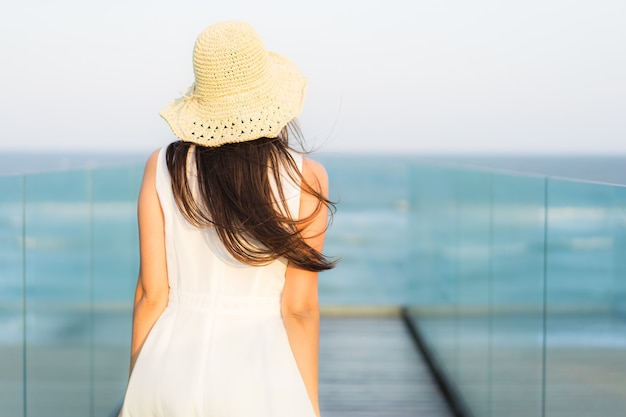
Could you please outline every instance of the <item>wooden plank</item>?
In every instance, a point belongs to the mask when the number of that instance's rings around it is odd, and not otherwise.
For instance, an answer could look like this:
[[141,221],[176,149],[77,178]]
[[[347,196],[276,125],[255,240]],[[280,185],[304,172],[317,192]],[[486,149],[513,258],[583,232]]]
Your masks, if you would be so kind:
[[399,317],[330,317],[324,316],[321,323],[320,352],[320,406],[323,417],[407,417],[411,416],[428,417],[451,417],[448,407],[436,386],[427,367],[415,347],[413,342]]

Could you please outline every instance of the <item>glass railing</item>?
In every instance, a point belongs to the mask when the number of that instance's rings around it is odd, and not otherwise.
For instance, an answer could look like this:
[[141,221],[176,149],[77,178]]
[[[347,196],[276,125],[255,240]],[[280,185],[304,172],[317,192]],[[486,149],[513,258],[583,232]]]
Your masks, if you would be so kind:
[[137,167],[0,177],[0,416],[110,416],[121,400],[126,382],[130,344],[131,305],[137,268],[137,241],[135,207],[140,171]]
[[24,224],[23,177],[0,177],[0,332],[0,416],[22,416],[24,407],[25,363],[24,340],[25,336],[24,309],[24,257],[23,232]]
[[361,157],[328,157],[321,160],[326,168],[330,179],[330,199],[338,203],[333,223],[328,231],[324,251],[330,255],[340,257],[340,262],[336,268],[321,274],[319,280],[320,300],[323,304],[337,306],[365,305],[370,306],[403,306],[408,300],[407,288],[409,284],[409,237],[408,228],[409,164],[399,158]]
[[622,187],[549,178],[512,175],[441,167],[413,166],[411,170],[411,314],[427,346],[455,393],[474,416],[621,416],[626,408],[626,320],[624,305],[626,301],[626,188]]
[[[320,275],[320,300],[325,305],[409,306],[411,317],[455,390],[475,416],[617,416],[626,405],[622,396],[626,372],[626,246],[626,189],[622,187],[411,163],[404,159],[342,156],[322,158],[331,179],[331,198],[339,200],[338,211],[327,238],[326,251],[343,259],[336,269]],[[138,265],[136,202],[142,167],[128,167],[0,177],[0,416],[110,417],[119,405],[127,381],[132,301]]]

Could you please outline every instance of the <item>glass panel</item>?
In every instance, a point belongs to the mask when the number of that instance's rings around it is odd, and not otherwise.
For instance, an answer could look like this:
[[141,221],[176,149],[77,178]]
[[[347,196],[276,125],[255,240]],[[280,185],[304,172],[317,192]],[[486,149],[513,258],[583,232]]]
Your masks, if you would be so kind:
[[407,163],[400,160],[365,157],[330,158],[321,159],[329,174],[331,199],[339,202],[338,209],[327,235],[324,252],[341,258],[341,262],[337,268],[320,275],[320,300],[322,304],[343,305],[349,304],[382,305],[401,305],[405,302],[407,283],[407,188],[408,176]]
[[489,358],[489,281],[491,198],[491,175],[485,172],[467,171],[457,177],[457,230],[456,234],[457,280],[458,301],[457,308],[458,317],[457,332],[458,375],[456,381],[468,406],[478,415],[486,415],[488,406]]
[[490,397],[491,407],[490,414],[485,413],[481,415],[516,417],[530,417],[541,416],[542,410],[543,297],[544,270],[545,178],[524,176],[494,175],[492,186],[491,288],[491,328]]
[[615,287],[613,301],[613,314],[626,320],[626,224],[626,187],[614,187],[615,197],[614,203],[615,211],[615,215],[613,223],[613,230],[614,246],[613,251],[614,273],[614,285]]
[[0,177],[0,406],[0,416],[5,417],[23,416],[24,372],[23,366],[24,360],[24,352],[23,335],[24,331],[23,300],[23,224],[22,185],[23,177],[17,176]]
[[93,175],[93,241],[94,335],[94,416],[99,417],[111,417],[121,404],[128,376],[133,297],[138,269],[138,253],[136,211],[136,202],[141,174],[138,167],[94,170]]
[[474,415],[541,416],[562,416],[620,416],[626,406],[624,394],[626,331],[626,188],[550,179],[493,174],[489,193],[489,174],[454,169],[419,166],[412,168],[410,218],[412,271],[411,311],[425,342]]
[[26,249],[25,253],[27,354],[26,379],[27,415],[32,416],[63,417],[82,417],[90,415],[91,386],[90,382],[91,364],[90,356],[91,322],[90,303],[91,299],[90,258],[91,237],[89,191],[89,175],[85,172],[63,172],[27,176],[25,183],[26,206],[25,211]]
[[455,170],[439,167],[416,165],[411,169],[411,211],[410,215],[411,221],[410,235],[412,267],[411,307],[418,318],[417,323],[438,362],[452,378],[456,378],[458,354],[457,305],[458,301],[457,286],[457,222],[456,183],[458,174]]
[[[626,187],[613,187],[614,197],[612,225],[613,239],[613,287],[611,293],[612,304],[610,314],[611,318],[608,322],[610,335],[605,344],[609,346],[606,350],[610,351],[610,361],[604,362],[605,357],[600,356],[600,369],[608,371],[610,376],[605,380],[611,391],[623,390],[626,385],[626,339],[626,220]],[[610,405],[611,413],[621,409],[622,415],[626,407],[626,401],[622,394],[617,403]]]
[[613,307],[615,294],[615,235],[613,228],[617,218],[623,218],[623,206],[614,206],[615,191],[613,187],[559,180],[550,180],[547,187],[549,191],[547,277],[546,392],[546,416],[621,416],[626,408],[624,389],[626,342],[626,323],[623,318],[615,314]]

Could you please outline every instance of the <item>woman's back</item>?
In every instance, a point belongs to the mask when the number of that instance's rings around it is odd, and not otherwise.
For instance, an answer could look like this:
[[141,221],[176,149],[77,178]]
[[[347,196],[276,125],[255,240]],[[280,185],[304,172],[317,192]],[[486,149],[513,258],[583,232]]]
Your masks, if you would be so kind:
[[[161,149],[156,166],[156,188],[164,218],[167,270],[170,289],[168,305],[152,329],[141,351],[130,380],[122,416],[244,416],[271,417],[316,416],[291,350],[281,315],[281,293],[284,287],[287,262],[281,258],[266,265],[251,266],[234,259],[224,246],[213,227],[199,228],[188,223],[176,205],[165,159],[165,149]],[[287,179],[282,186],[290,213],[299,213],[300,186]],[[299,167],[302,158],[295,154]]]
[[[287,263],[286,259],[278,259],[265,266],[252,267],[233,258],[220,240],[214,228],[210,226],[201,228],[191,225],[179,210],[172,192],[172,185],[165,158],[166,149],[162,149],[159,155],[156,178],[156,187],[163,212],[165,222],[166,250],[170,291],[182,294],[220,295],[242,297],[280,297],[284,282]],[[300,199],[300,186],[283,168],[281,174],[284,202],[291,216],[296,220],[299,211]],[[188,171],[192,190],[197,196],[197,176],[192,148],[192,155],[188,158],[191,167]],[[302,158],[298,153],[290,152],[297,166],[301,170]],[[275,192],[276,198],[280,200],[279,193]]]

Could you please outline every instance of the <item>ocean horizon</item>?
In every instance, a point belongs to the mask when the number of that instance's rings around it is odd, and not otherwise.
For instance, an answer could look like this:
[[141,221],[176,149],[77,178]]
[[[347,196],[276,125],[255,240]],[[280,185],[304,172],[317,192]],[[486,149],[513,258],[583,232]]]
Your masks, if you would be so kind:
[[[311,154],[311,158],[326,161],[348,160],[385,161],[420,162],[428,164],[440,164],[524,174],[546,176],[621,185],[626,185],[626,154],[609,155],[555,154],[466,154],[390,153],[384,154],[333,152],[320,151]],[[0,176],[30,174],[72,170],[90,169],[143,164],[151,151],[103,151],[99,152],[91,151],[80,152],[58,151],[53,152],[9,151],[0,151]]]

